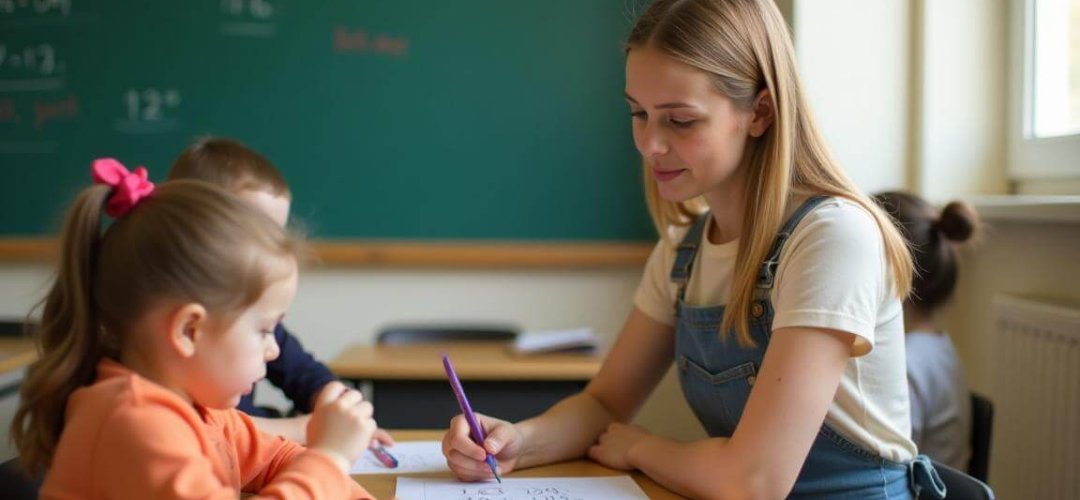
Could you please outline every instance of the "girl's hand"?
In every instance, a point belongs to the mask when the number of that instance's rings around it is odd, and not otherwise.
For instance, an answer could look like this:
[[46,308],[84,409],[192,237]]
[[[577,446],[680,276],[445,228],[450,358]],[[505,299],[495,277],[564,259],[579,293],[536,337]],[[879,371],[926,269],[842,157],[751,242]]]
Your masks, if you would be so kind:
[[372,415],[373,410],[371,404],[365,401],[359,392],[349,388],[339,382],[332,382],[322,391],[307,426],[307,441],[310,448],[328,454],[340,463],[346,473],[351,466],[369,446],[377,427]]
[[512,423],[475,413],[477,420],[484,429],[486,437],[483,448],[473,442],[470,436],[470,430],[464,415],[457,415],[451,420],[449,428],[442,441],[442,451],[452,472],[462,481],[475,481],[493,478],[492,472],[485,460],[487,453],[491,453],[497,461],[497,469],[500,476],[513,471],[524,447],[524,437]]
[[632,470],[636,468],[629,463],[629,452],[639,442],[650,435],[648,431],[641,427],[617,422],[612,422],[599,438],[597,443],[589,448],[588,457],[610,468],[621,470]]
[[389,433],[382,429],[375,429],[369,448],[374,449],[380,446],[392,446],[396,443]]
[[[393,446],[395,441],[388,432],[381,429],[377,429],[374,433],[370,444],[370,448],[374,449],[380,446]],[[333,381],[326,384],[314,397],[312,403],[312,407],[316,406],[323,396],[331,392],[337,393],[341,392],[340,386],[344,385],[339,381]],[[312,415],[308,414],[296,418],[300,421],[299,426],[299,436],[295,440],[305,445],[305,435],[308,421]]]

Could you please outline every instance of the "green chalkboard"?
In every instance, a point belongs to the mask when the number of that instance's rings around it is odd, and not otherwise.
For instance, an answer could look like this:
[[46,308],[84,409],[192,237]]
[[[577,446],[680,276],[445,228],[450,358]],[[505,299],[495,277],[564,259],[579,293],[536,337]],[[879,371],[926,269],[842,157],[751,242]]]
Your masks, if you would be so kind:
[[640,241],[653,237],[641,193],[640,161],[632,143],[628,111],[623,99],[623,40],[632,20],[631,0],[183,0],[0,0],[0,236],[46,235],[55,231],[64,207],[74,193],[89,182],[89,161],[98,156],[115,156],[130,167],[145,164],[159,181],[175,156],[194,138],[207,134],[238,138],[264,153],[282,169],[294,191],[294,213],[315,237],[327,239],[548,240]]

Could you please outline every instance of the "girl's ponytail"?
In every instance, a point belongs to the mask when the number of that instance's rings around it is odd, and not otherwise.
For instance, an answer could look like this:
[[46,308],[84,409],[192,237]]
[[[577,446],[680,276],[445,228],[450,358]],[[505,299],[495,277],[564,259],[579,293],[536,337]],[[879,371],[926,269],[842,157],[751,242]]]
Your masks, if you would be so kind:
[[27,470],[34,472],[47,468],[63,427],[68,396],[76,389],[92,381],[98,361],[110,351],[95,318],[92,294],[96,256],[100,242],[101,220],[106,199],[110,192],[110,186],[95,185],[86,189],[80,194],[67,213],[60,240],[61,255],[57,273],[46,297],[37,307],[42,308],[42,321],[36,335],[39,359],[28,368],[27,376],[20,388],[20,403],[10,430],[11,437],[19,451],[20,461]]

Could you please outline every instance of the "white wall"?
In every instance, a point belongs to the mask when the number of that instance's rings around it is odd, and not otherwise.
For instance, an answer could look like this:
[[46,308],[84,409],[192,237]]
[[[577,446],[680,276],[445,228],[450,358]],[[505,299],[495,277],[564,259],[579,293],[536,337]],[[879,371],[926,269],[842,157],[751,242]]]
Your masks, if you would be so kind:
[[810,102],[819,124],[843,167],[863,190],[869,192],[904,187],[908,150],[909,112],[910,2],[903,0],[794,0],[791,7],[793,19],[794,40],[802,79]]
[[1006,193],[1009,188],[1005,171],[1006,59],[1007,0],[951,0],[946,2],[893,0],[785,0],[779,4],[791,18],[801,74],[817,119],[842,165],[865,192],[906,187],[936,201],[963,195]]
[[5,263],[0,265],[0,316],[11,317],[24,317],[34,305],[44,296],[52,268],[42,264],[17,264]]
[[942,201],[962,195],[1006,193],[1008,188],[1005,165],[1006,70],[1007,0],[956,0],[942,1],[920,0],[922,19],[916,70],[922,98],[916,105],[920,127],[915,132],[919,158],[914,166],[915,190],[932,200]]

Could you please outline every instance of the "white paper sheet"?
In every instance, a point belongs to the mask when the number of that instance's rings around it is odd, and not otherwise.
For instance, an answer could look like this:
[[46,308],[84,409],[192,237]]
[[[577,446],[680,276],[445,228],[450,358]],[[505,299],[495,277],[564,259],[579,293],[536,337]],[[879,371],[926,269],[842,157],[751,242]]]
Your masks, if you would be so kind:
[[350,472],[352,474],[396,474],[445,471],[449,470],[441,450],[441,441],[408,441],[398,443],[392,447],[385,448],[392,456],[398,460],[398,467],[392,469],[387,467],[377,460],[370,450],[364,452],[360,459],[354,464]]
[[406,477],[397,478],[396,500],[541,500],[545,499],[564,500],[649,500],[645,494],[629,476],[594,477],[504,478],[501,485],[495,482],[473,483],[459,482],[453,479],[410,478]]

